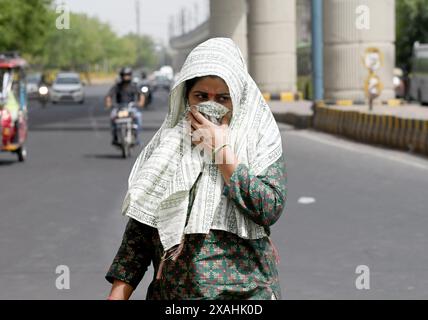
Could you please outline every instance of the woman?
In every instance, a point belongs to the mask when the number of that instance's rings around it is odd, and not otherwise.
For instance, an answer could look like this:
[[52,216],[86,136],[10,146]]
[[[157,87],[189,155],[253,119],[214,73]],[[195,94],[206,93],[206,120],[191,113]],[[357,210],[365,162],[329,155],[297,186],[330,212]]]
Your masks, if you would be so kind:
[[199,45],[189,55],[170,94],[169,112],[162,126],[138,158],[130,174],[128,191],[123,204],[122,213],[130,218],[119,250],[106,276],[113,285],[108,299],[128,299],[141,280],[149,265],[153,263],[155,274],[147,292],[147,299],[281,299],[281,293],[276,265],[278,256],[269,238],[270,228],[279,218],[284,208],[286,199],[286,172],[282,152],[281,136],[272,114],[256,85],[248,73],[241,52],[232,40],[224,38],[213,38]]

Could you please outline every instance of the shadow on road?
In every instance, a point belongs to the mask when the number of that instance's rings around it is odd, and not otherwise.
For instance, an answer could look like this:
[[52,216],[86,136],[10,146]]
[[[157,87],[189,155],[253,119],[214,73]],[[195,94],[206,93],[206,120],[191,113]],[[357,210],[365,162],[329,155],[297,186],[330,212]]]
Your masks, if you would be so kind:
[[285,132],[302,131],[306,130],[308,129],[303,129],[297,128],[293,126],[288,124],[280,123],[278,126],[280,132]]
[[14,160],[10,160],[0,159],[0,166],[3,166],[10,165],[18,163],[18,161]]
[[[81,132],[90,131],[88,132],[94,131],[92,132],[101,131],[111,131],[111,128],[108,126],[50,126],[52,127],[46,126],[34,127],[30,126],[29,131],[49,132],[58,131],[77,131],[75,132],[83,131]],[[142,131],[147,131],[151,132],[159,130],[159,126],[143,126]]]
[[111,131],[110,127],[104,126],[63,126],[53,127],[55,126],[50,127],[46,126],[40,127],[31,127],[30,125],[29,131],[38,131],[42,132],[59,131]]
[[[122,158],[121,154],[117,153],[119,154],[85,154],[84,156],[85,158],[94,159],[113,159],[126,160]],[[131,158],[132,160],[132,157]]]

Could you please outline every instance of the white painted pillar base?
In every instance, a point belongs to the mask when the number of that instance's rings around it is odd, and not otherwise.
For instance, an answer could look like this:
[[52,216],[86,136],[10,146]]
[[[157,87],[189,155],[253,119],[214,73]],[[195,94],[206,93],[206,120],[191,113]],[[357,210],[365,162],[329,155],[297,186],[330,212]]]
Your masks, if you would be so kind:
[[[324,0],[324,76],[325,100],[338,100],[347,99],[361,101],[365,101],[364,83],[369,73],[362,63],[362,57],[367,47],[378,47],[384,54],[385,58],[384,65],[376,72],[380,77],[385,87],[379,99],[385,100],[394,98],[393,79],[393,71],[395,64],[395,0]],[[357,19],[362,15],[356,13],[357,7],[363,5],[367,6],[370,17],[369,30],[357,28]]]

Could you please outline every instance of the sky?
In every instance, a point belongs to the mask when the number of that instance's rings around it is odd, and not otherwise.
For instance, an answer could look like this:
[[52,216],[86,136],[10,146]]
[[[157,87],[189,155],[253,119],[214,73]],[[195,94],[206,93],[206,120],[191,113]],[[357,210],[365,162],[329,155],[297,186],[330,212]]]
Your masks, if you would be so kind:
[[[182,8],[186,8],[188,16],[193,15],[188,19],[192,25],[203,20],[208,14],[208,0],[56,0],[56,4],[65,3],[72,12],[85,13],[89,15],[98,17],[101,21],[110,23],[114,31],[121,35],[136,31],[136,1],[139,1],[140,11],[140,30],[141,34],[151,35],[154,39],[166,45],[168,41],[169,23],[171,16],[178,16]],[[191,14],[197,10],[197,15]]]

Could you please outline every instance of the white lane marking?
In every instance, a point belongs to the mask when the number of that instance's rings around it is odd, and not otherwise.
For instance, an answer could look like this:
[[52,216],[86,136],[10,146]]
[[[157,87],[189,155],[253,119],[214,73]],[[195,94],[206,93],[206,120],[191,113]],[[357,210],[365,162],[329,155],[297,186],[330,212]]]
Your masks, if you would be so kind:
[[301,197],[298,199],[298,203],[301,204],[311,204],[316,202],[315,198],[309,197]]
[[[360,154],[369,155],[380,158],[385,159],[414,167],[420,169],[428,171],[428,165],[416,161],[421,161],[415,158],[411,160],[405,158],[401,155],[396,154],[396,152],[398,151],[388,150],[382,150],[382,153],[376,150],[374,146],[365,145],[359,144],[354,146],[350,141],[341,140],[340,142],[333,141],[329,139],[321,137],[319,134],[306,131],[305,132],[287,131],[285,135],[293,135],[305,138],[314,141],[335,147],[343,149]],[[391,154],[393,151],[395,154]]]

